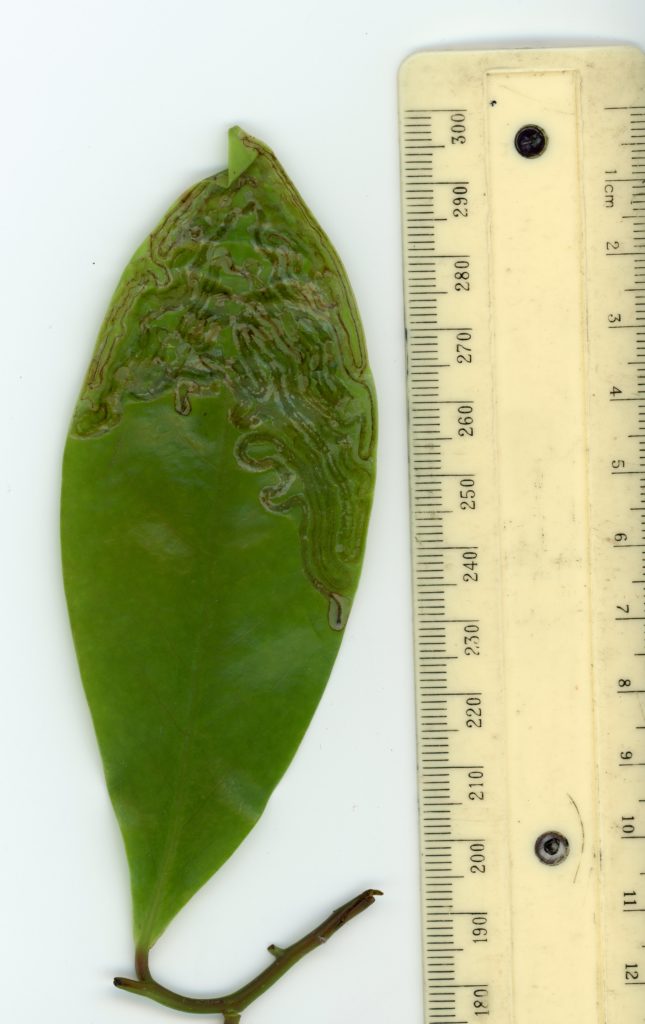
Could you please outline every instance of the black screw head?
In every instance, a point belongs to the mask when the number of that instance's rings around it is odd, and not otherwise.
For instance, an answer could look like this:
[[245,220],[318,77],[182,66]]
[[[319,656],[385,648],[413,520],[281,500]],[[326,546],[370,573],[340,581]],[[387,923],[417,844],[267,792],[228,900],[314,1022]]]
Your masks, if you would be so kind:
[[570,850],[570,846],[567,838],[560,833],[553,831],[542,833],[535,842],[535,851],[536,855],[541,862],[549,866],[554,866],[560,864],[568,857]]
[[541,155],[546,149],[548,140],[545,131],[540,127],[536,125],[525,125],[516,133],[514,143],[517,152],[522,156],[528,159],[536,158]]

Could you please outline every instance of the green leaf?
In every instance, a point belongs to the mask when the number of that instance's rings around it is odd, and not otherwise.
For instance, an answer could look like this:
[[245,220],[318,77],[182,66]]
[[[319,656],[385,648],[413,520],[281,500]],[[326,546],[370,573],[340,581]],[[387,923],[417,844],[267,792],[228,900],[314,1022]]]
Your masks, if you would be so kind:
[[148,950],[177,912],[234,851],[257,820],[307,728],[333,665],[358,579],[373,489],[375,441],[375,401],[356,304],[338,256],[270,150],[235,127],[231,132],[229,169],[199,183],[179,199],[128,263],[108,310],[73,419],[64,455],[62,502],[62,546],[66,593],[78,660],[130,866],[137,949]]

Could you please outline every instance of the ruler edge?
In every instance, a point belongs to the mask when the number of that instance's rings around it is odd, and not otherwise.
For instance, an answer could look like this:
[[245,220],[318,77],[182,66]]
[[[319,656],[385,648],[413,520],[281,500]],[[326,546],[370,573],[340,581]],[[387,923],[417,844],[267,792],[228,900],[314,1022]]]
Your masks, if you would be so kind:
[[[483,61],[506,61],[512,56],[510,63],[491,64],[486,70],[514,71],[516,68],[524,72],[531,70],[525,67],[519,68],[519,62],[527,56],[545,60],[552,54],[571,59],[605,53],[630,54],[633,59],[639,59],[645,62],[645,48],[636,43],[624,43],[599,44],[575,46],[565,45],[558,47],[541,47],[529,45],[525,47],[498,47],[491,49],[484,47],[445,49],[436,49],[430,48],[412,51],[399,64],[397,74],[397,93],[399,112],[403,77],[410,67],[417,63],[432,61],[438,64],[458,59],[471,60],[478,57]],[[559,71],[580,70],[579,67],[553,67],[545,70]],[[536,71],[542,70],[539,66]]]

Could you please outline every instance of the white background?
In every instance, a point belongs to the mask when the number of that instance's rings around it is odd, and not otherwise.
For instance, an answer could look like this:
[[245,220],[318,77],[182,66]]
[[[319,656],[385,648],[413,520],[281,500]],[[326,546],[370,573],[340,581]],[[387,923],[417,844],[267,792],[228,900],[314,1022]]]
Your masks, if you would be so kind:
[[243,1015],[243,1024],[422,1024],[416,807],[396,101],[396,67],[414,49],[631,42],[645,47],[643,0],[506,2],[299,0],[103,0],[26,0],[3,8],[0,70],[2,103],[1,398],[0,458],[2,574],[0,838],[0,1015],[12,1024],[143,1024],[182,1019],[171,1011],[112,989],[111,976],[132,971],[128,877],[118,831],[109,804],[70,639],[60,577],[57,524],[61,453],[70,415],[107,302],[129,255],[182,190],[226,163],[226,128],[236,122],[271,145],[332,239],[346,264],[362,313],[380,404],[379,475],[364,574],[339,659],[313,726],[259,824],[233,858],[181,913],[153,952],[153,968],[162,981],[194,995],[230,991],[267,963],[266,944],[292,942],[339,904],[368,885],[385,889],[380,902],[307,959]]

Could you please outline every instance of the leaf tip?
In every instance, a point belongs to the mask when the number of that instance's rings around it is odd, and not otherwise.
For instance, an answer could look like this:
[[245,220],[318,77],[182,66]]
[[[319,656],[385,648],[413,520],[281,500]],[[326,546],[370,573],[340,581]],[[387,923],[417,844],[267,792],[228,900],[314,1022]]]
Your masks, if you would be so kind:
[[254,140],[238,126],[234,126],[229,129],[228,136],[228,186],[232,185],[256,159],[259,153]]

